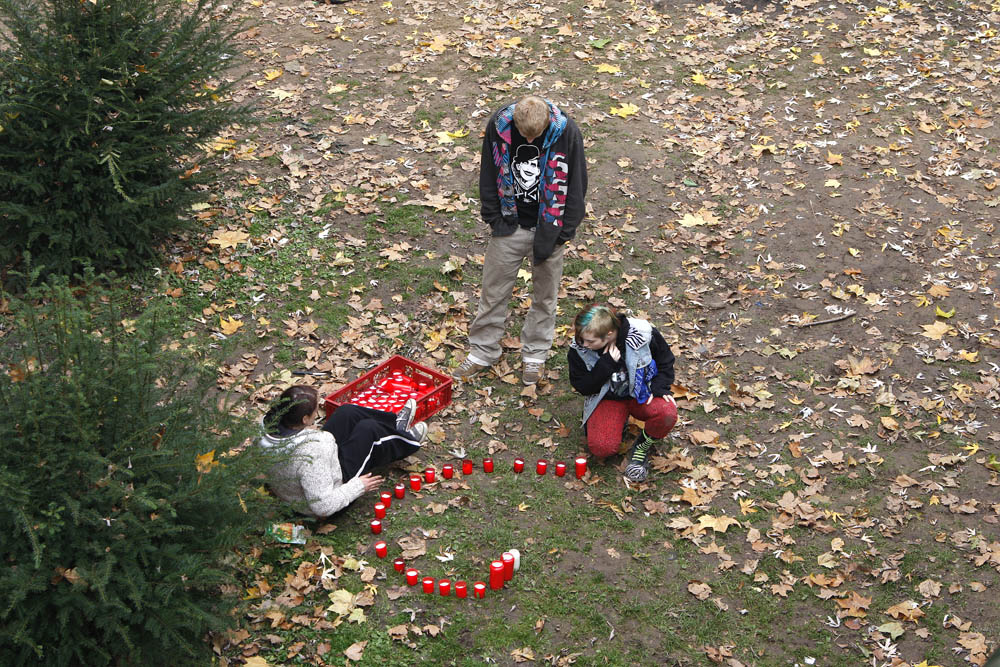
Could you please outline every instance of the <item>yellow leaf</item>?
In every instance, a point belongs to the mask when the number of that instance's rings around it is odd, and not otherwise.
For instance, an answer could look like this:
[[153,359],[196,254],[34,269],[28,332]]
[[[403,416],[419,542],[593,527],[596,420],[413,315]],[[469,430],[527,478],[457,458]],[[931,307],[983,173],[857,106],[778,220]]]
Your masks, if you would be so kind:
[[446,50],[449,45],[449,43],[447,39],[440,36],[435,36],[433,40],[428,45],[429,49],[438,53],[442,53]]
[[220,328],[223,334],[227,335],[232,335],[242,327],[244,323],[231,317],[227,318],[220,317]]
[[971,352],[963,349],[958,351],[958,356],[961,360],[966,361],[972,363],[976,363],[979,361],[978,356],[980,351],[973,351]]
[[630,103],[626,103],[619,107],[611,107],[610,114],[619,116],[623,118],[627,118],[636,114],[639,109],[636,105]]
[[444,131],[434,133],[438,140],[438,144],[449,144],[454,143],[454,139],[450,136],[448,132]]
[[283,75],[283,69],[271,69],[269,70],[265,70],[264,74],[266,79],[269,81],[271,81]]
[[813,56],[812,61],[815,64],[822,65],[826,64],[821,53],[815,53]]
[[245,667],[271,667],[270,663],[267,662],[267,660],[259,656],[254,656],[247,659],[245,663]]
[[247,242],[249,238],[249,234],[241,231],[230,231],[216,230],[212,238],[207,243],[220,246],[220,250],[231,247],[236,248],[239,244]]
[[603,73],[616,74],[621,72],[620,67],[606,63],[602,63],[594,66],[598,73]]
[[945,335],[954,333],[953,328],[944,322],[938,321],[929,325],[921,325],[924,330],[920,335],[933,340],[941,340]]
[[699,214],[686,213],[683,218],[678,221],[678,224],[683,227],[693,227],[706,224],[708,222]]
[[757,512],[757,510],[754,506],[756,502],[752,499],[741,499],[739,500],[741,512],[744,516],[751,513]]
[[327,93],[332,94],[343,92],[348,90],[349,86],[346,84],[339,83],[337,84],[333,84],[328,88]]
[[507,40],[502,41],[502,44],[506,47],[510,48],[514,48],[518,46],[522,43],[522,39],[519,37],[514,37]]
[[863,48],[863,51],[866,55],[874,57],[880,56],[882,52],[880,50],[873,48]]
[[843,155],[839,154],[831,153],[833,152],[828,150],[827,163],[833,165],[843,165]]
[[701,72],[697,72],[691,76],[691,81],[697,85],[708,86],[708,81],[705,77]]
[[839,188],[841,184],[838,179],[829,179],[823,184],[827,187],[835,188]]
[[712,528],[714,532],[725,533],[732,524],[743,526],[737,519],[724,515],[717,517],[710,515],[704,515],[699,518],[699,524],[704,528]]
[[565,25],[560,27],[556,34],[563,36],[574,36],[575,32],[570,24]]
[[199,474],[209,473],[214,466],[218,465],[218,461],[214,461],[215,451],[214,449],[202,455],[196,456],[196,469]]
[[861,253],[861,251],[855,248],[849,248],[848,250],[850,254],[854,257],[858,257]]
[[469,129],[463,129],[465,130],[449,131],[448,130],[447,135],[453,138],[461,138],[465,137],[469,135]]
[[284,90],[279,88],[273,90],[269,92],[269,97],[282,101],[296,96],[296,93]]
[[936,306],[935,310],[935,314],[940,317],[947,319],[953,317],[956,311],[954,307],[948,311],[944,311],[940,306]]

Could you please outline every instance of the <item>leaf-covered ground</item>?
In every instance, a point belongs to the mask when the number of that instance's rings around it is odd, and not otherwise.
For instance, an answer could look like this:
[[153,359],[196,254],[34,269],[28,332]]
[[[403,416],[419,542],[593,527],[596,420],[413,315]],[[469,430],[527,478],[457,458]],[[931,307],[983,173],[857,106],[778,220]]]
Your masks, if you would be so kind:
[[[522,389],[516,335],[530,296],[527,273],[516,289],[506,355],[494,373],[457,389],[451,407],[433,419],[430,442],[411,469],[493,454],[499,472],[439,483],[392,506],[386,532],[391,550],[430,576],[479,581],[500,551],[517,546],[526,561],[510,587],[479,602],[422,595],[372,552],[369,496],[327,523],[305,523],[311,537],[302,547],[267,542],[241,558],[251,610],[237,633],[213,641],[227,664],[508,664],[983,665],[1000,640],[1000,481],[998,245],[994,210],[1000,202],[996,116],[1000,6],[968,1],[795,2],[734,5],[626,2],[359,1],[343,5],[253,0],[245,9],[257,26],[240,35],[247,77],[242,94],[265,105],[258,128],[235,128],[210,148],[226,162],[226,180],[194,214],[205,226],[174,249],[159,291],[192,313],[178,334],[186,344],[218,346],[226,356],[218,381],[250,419],[288,382],[305,381],[331,391],[395,352],[448,371],[464,359],[466,324],[475,310],[486,237],[478,216],[477,172],[481,130],[491,110],[530,91],[550,97],[578,121],[585,136],[590,174],[589,213],[567,255],[556,345],[546,382]],[[655,322],[677,353],[678,427],[659,451],[649,483],[626,488],[617,460],[596,464],[583,483],[509,472],[513,456],[568,461],[583,450],[578,398],[568,387],[564,360],[572,315],[590,300],[605,300]]]

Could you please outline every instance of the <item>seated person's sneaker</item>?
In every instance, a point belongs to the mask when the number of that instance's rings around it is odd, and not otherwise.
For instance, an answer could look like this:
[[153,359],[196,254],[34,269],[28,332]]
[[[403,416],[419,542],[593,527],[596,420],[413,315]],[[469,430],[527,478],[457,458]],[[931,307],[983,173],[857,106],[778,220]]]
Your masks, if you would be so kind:
[[417,404],[415,400],[411,398],[406,401],[403,406],[397,414],[396,425],[396,429],[400,431],[408,431],[413,425],[417,410]]

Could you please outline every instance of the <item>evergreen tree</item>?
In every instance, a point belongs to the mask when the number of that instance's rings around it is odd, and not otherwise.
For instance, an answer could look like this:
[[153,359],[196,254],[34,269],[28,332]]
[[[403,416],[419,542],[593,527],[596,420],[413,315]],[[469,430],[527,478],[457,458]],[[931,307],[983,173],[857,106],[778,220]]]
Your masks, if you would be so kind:
[[59,279],[49,288],[30,291],[24,300],[12,299],[0,330],[3,353],[0,376],[0,665],[210,664],[205,632],[228,625],[239,599],[222,596],[220,585],[235,581],[232,569],[224,565],[251,532],[260,530],[266,499],[258,490],[260,473],[267,464],[254,446],[236,454],[256,425],[235,421],[215,408],[213,371],[192,361],[192,355],[164,344],[163,315],[155,308],[130,321],[114,297],[90,284],[79,298]]
[[0,79],[0,236],[0,265],[17,265],[27,250],[45,271],[70,274],[86,263],[100,270],[136,267],[154,256],[165,235],[179,228],[212,169],[194,162],[205,151],[199,147],[231,124],[248,118],[249,110],[230,101],[231,83],[220,78],[235,61],[234,35],[241,27],[234,17],[234,3],[217,6],[207,0],[0,0]]

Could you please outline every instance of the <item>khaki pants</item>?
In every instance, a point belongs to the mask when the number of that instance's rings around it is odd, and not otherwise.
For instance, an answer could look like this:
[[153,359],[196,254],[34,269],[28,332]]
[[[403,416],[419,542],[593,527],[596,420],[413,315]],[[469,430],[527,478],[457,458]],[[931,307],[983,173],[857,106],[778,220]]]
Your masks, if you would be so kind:
[[500,359],[502,352],[500,342],[504,332],[510,298],[523,260],[527,259],[532,271],[532,303],[521,331],[522,357],[524,361],[545,362],[553,341],[558,293],[563,267],[564,245],[557,246],[552,255],[544,262],[538,265],[532,263],[534,232],[518,227],[512,236],[490,238],[484,262],[480,304],[475,318],[469,327],[470,359],[478,364],[493,365]]

